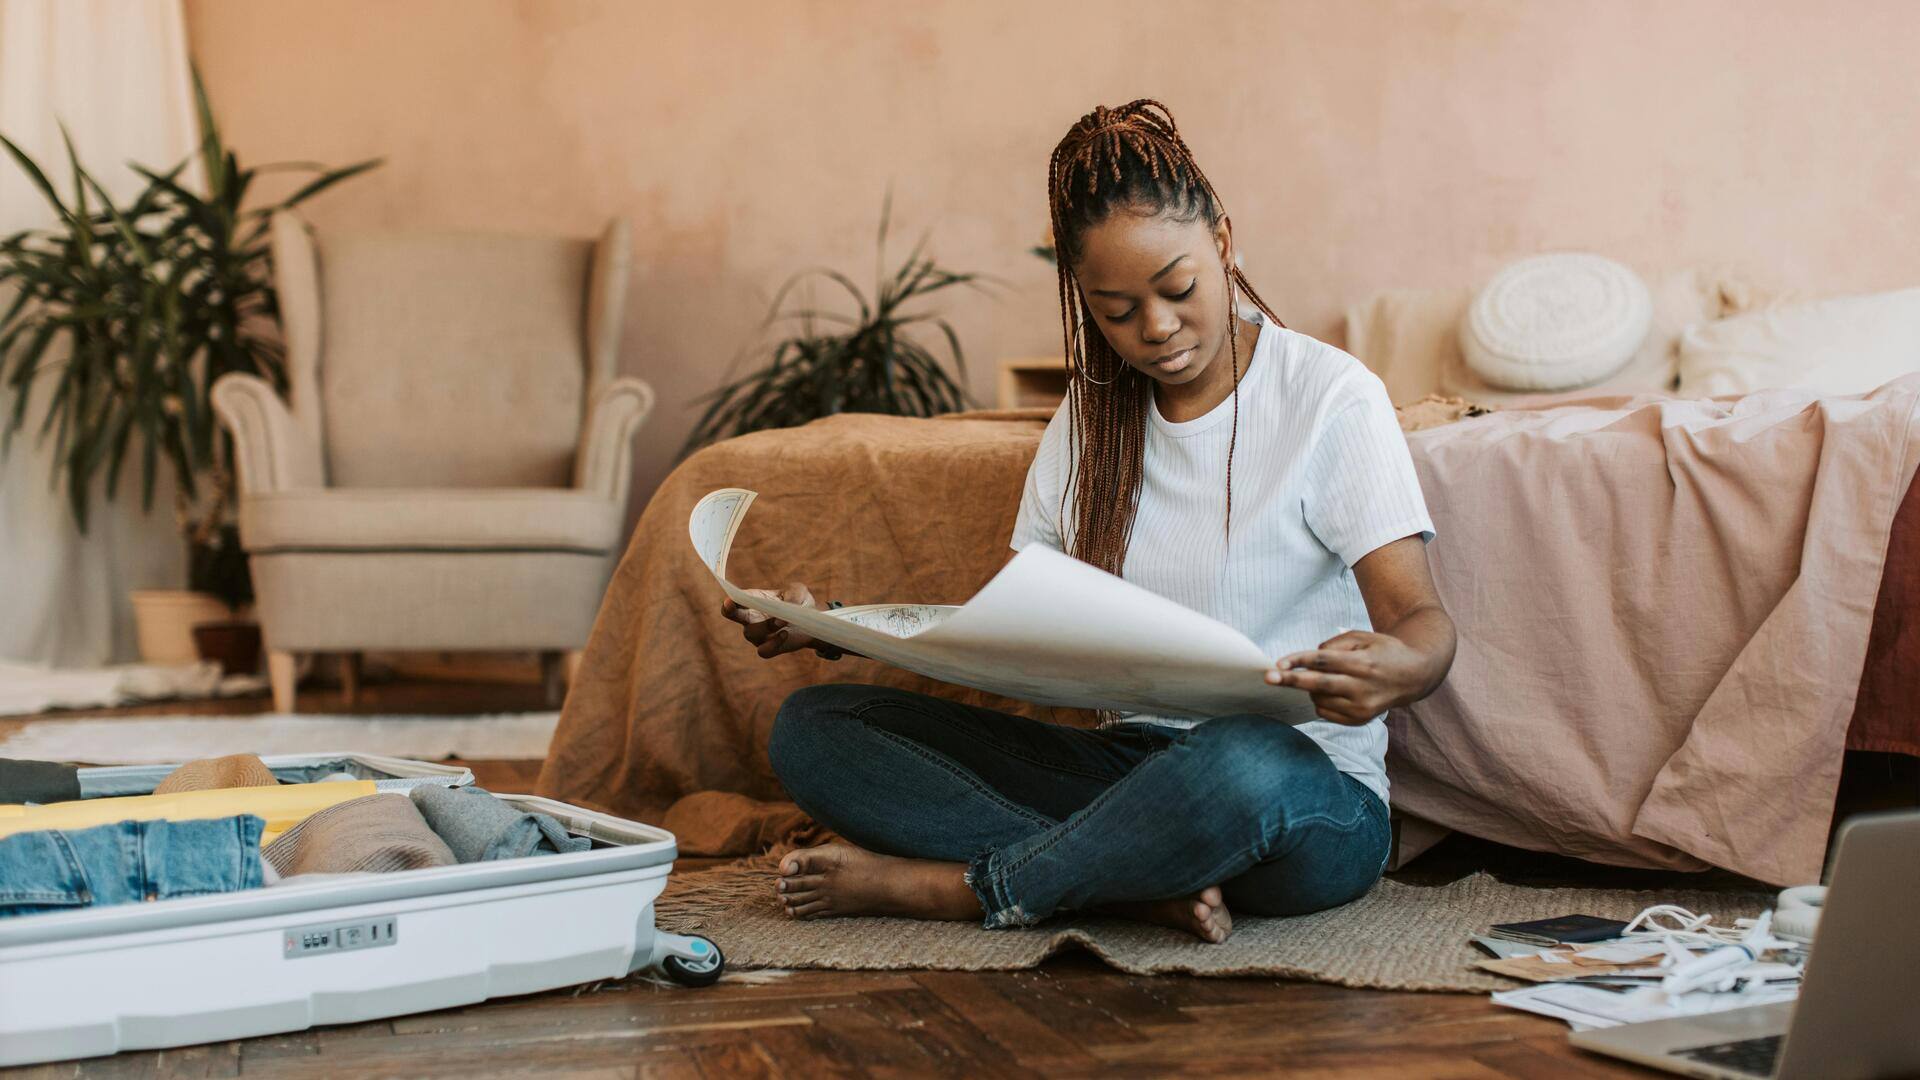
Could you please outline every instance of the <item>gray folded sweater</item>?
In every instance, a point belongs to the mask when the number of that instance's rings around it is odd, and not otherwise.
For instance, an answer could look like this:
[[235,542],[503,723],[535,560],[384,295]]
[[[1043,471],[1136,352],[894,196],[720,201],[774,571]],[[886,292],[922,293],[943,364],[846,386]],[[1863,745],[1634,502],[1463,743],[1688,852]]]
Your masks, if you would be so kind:
[[453,788],[421,784],[409,793],[426,821],[452,851],[460,863],[524,857],[537,854],[578,852],[590,848],[591,840],[573,836],[551,815],[524,812],[477,787]]

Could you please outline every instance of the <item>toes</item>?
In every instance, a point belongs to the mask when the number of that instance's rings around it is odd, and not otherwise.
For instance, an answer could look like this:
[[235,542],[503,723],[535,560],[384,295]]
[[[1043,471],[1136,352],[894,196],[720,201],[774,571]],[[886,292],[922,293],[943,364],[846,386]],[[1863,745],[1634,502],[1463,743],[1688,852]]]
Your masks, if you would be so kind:
[[1197,935],[1206,941],[1216,943],[1223,940],[1224,935],[1222,929],[1213,917],[1213,911],[1206,903],[1194,902],[1193,909],[1195,921],[1194,925]]
[[828,844],[810,848],[796,849],[783,858],[780,864],[780,871],[783,876],[818,874],[827,872],[841,861],[840,844]]
[[1193,912],[1198,924],[1200,936],[1205,940],[1215,943],[1223,942],[1231,934],[1232,920],[1224,902],[1224,897],[1218,885],[1205,888],[1194,896]]
[[828,900],[818,899],[805,904],[790,906],[786,911],[791,917],[804,919],[824,916],[830,913]]
[[816,891],[824,887],[825,879],[824,875],[798,875],[781,879],[777,884],[777,890],[785,894],[789,894],[807,891]]
[[1233,930],[1233,922],[1230,914],[1226,908],[1222,906],[1215,909],[1215,916],[1213,921],[1219,935],[1216,941],[1224,941],[1230,936]]
[[1223,942],[1230,935],[1232,926],[1231,919],[1218,888],[1210,887],[1197,894],[1191,906],[1197,934],[1204,940],[1213,943]]
[[804,897],[782,896],[781,903],[783,913],[789,917],[804,917],[821,909],[827,900],[823,893],[807,893]]
[[780,874],[785,877],[817,873],[826,870],[828,847],[799,849],[790,853],[780,862]]

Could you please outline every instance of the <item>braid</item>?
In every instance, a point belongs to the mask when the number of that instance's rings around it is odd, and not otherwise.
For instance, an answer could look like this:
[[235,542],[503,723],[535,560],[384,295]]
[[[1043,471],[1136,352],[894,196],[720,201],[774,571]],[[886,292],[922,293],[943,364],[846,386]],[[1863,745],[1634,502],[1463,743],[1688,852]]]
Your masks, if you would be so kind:
[[[1139,99],[1117,109],[1099,107],[1080,119],[1055,148],[1048,163],[1050,216],[1058,251],[1057,265],[1067,371],[1070,462],[1060,510],[1063,522],[1068,519],[1067,492],[1073,492],[1071,555],[1118,576],[1125,562],[1144,476],[1144,450],[1153,379],[1123,362],[1095,323],[1071,268],[1084,230],[1120,208],[1146,206],[1190,220],[1217,221],[1224,212],[1215,192],[1178,133],[1170,112],[1158,101]],[[1233,417],[1226,471],[1227,535],[1231,530],[1232,459],[1237,440],[1239,363],[1235,293],[1244,293],[1274,325],[1284,326],[1237,267],[1228,266],[1227,313],[1233,382]]]

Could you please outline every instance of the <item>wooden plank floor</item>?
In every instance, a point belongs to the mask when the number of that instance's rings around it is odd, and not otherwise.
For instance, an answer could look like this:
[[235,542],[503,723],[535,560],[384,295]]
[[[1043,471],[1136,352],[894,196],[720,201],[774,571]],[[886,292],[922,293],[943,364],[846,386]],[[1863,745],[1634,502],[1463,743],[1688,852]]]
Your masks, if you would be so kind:
[[633,979],[584,992],[563,991],[396,1019],[194,1047],[2,1071],[6,1077],[425,1077],[429,1076],[672,1077],[1232,1075],[1275,1074],[1331,1078],[1383,1077],[1523,1078],[1651,1075],[1572,1051],[1558,1022],[1495,1008],[1479,995],[1383,993],[1271,980],[1121,975],[1080,953],[1022,972],[800,972],[762,984],[723,983],[701,990],[663,988]]
[[[1484,996],[1366,991],[1270,979],[1125,976],[1078,952],[1023,972],[800,972],[759,983],[732,982],[694,991],[635,979],[363,1024],[0,1072],[3,1077],[424,1077],[428,1076],[673,1077],[1232,1075],[1272,1074],[1345,1080],[1374,1077],[1501,1078],[1652,1076],[1648,1071],[1580,1054],[1568,1047],[1562,1023],[1494,1007]],[[412,681],[365,686],[354,711],[366,713],[490,712],[542,707],[538,687],[523,683]],[[1596,871],[1584,865],[1451,840],[1405,876],[1443,881],[1480,866],[1551,880],[1591,880]],[[185,713],[247,714],[268,709],[261,698],[58,715],[95,717]],[[538,762],[470,762],[483,783],[501,790],[531,791]],[[348,711],[336,691],[302,691],[302,711]],[[1646,885],[1651,875],[1602,871],[1608,884]],[[0,718],[0,735],[23,721]]]

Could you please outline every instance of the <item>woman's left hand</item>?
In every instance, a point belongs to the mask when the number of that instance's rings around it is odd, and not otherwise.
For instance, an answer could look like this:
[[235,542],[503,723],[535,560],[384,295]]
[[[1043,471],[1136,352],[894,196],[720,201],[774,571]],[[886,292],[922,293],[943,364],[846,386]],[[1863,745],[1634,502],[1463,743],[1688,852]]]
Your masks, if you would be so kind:
[[1430,658],[1392,635],[1366,631],[1347,631],[1322,643],[1317,649],[1296,652],[1279,658],[1265,677],[1269,685],[1294,687],[1310,693],[1319,717],[1342,724],[1363,725],[1389,708],[1420,698],[1430,680]]

